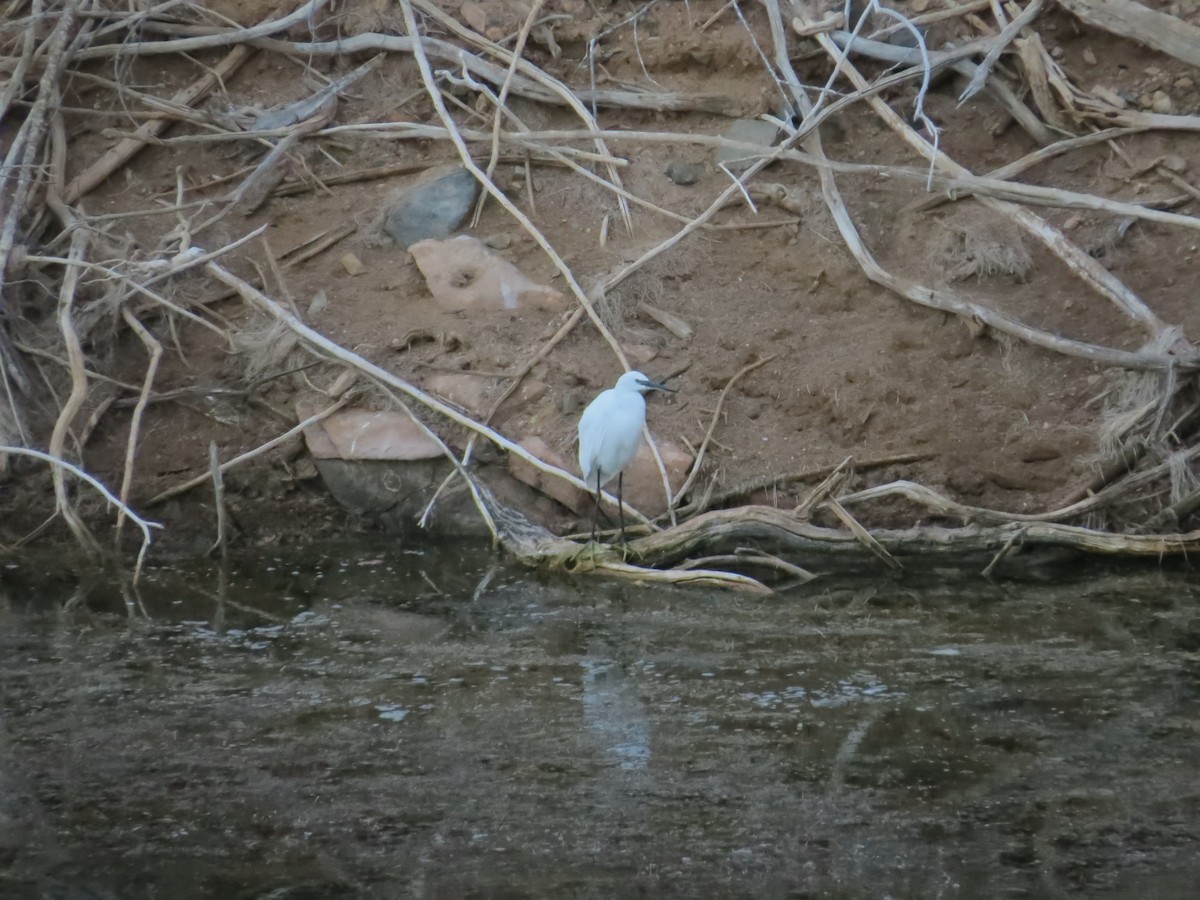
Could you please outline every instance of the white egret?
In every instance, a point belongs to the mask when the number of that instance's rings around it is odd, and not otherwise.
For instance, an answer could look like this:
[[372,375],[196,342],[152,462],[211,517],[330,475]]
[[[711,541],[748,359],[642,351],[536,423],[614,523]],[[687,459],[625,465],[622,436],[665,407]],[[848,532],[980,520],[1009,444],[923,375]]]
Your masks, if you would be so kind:
[[615,386],[600,393],[585,409],[579,421],[579,463],[585,482],[596,490],[596,503],[592,526],[592,538],[594,542],[602,486],[616,477],[618,481],[617,493],[622,543],[625,539],[623,507],[621,502],[623,471],[633,459],[641,442],[646,412],[644,393],[653,390],[675,392],[670,388],[653,381],[639,371],[628,371],[618,379]]

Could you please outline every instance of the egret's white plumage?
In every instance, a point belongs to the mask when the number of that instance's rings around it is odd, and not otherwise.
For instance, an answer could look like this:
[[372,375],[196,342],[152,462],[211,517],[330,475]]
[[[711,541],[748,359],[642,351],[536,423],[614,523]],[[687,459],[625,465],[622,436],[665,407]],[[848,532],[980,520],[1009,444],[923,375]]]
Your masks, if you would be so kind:
[[[601,392],[584,411],[579,422],[579,463],[585,481],[597,494],[597,511],[601,487],[620,475],[633,459],[641,442],[646,412],[644,393],[651,390],[672,390],[635,371],[630,371],[621,376],[614,387]],[[623,535],[623,510],[621,510]]]

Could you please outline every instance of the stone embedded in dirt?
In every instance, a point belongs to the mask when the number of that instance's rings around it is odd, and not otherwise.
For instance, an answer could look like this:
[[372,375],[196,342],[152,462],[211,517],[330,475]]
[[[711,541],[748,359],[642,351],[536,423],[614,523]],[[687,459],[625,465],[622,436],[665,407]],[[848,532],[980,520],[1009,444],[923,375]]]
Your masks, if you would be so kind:
[[[395,411],[361,411],[356,410],[335,413],[304,431],[310,454],[316,459],[372,460],[422,460],[443,456],[442,449],[406,413]],[[303,419],[317,410],[307,404],[297,403],[297,413]]]
[[465,23],[473,29],[481,34],[485,32],[489,23],[489,18],[486,10],[479,4],[470,0],[464,0],[459,11]]
[[677,161],[672,161],[665,169],[666,176],[676,184],[685,186],[695,184],[703,177],[704,169],[702,165]]
[[489,248],[495,250],[504,250],[509,248],[512,243],[512,237],[507,234],[502,233],[489,236],[484,239],[484,244]]
[[1171,155],[1162,158],[1161,165],[1169,171],[1179,175],[1187,171],[1188,163],[1184,157],[1178,155]]
[[1021,453],[1021,460],[1025,463],[1035,463],[1056,460],[1062,458],[1062,448],[1049,444],[1036,444],[1024,449]]
[[1106,86],[1097,84],[1091,90],[1092,94],[1110,105],[1118,109],[1124,109],[1128,104],[1124,97]]
[[413,184],[399,190],[388,199],[383,218],[382,231],[389,236],[401,247],[407,249],[414,243],[424,240],[446,238],[454,232],[474,206],[478,193],[478,183],[468,170],[458,165],[449,165],[431,168]]
[[451,373],[432,374],[425,381],[425,389],[475,415],[480,415],[486,411],[488,398],[490,379],[468,373]]
[[644,365],[654,360],[658,355],[658,351],[654,348],[645,344],[629,344],[622,347],[629,361],[639,366]]
[[[583,515],[590,507],[591,501],[587,493],[562,479],[544,472],[511,452],[509,458],[509,470],[514,477],[560,503],[579,515]],[[530,436],[518,442],[528,453],[549,464],[574,474],[574,467],[555,451],[540,437]]]
[[[623,472],[623,499],[649,518],[666,512],[667,504],[661,476],[649,446],[643,442],[630,466]],[[694,458],[675,444],[664,439],[655,438],[655,442],[664,463],[673,494],[683,486]],[[615,494],[616,486],[615,480],[606,486],[606,490]]]
[[573,416],[581,410],[584,404],[584,399],[577,390],[567,389],[559,394],[557,406],[560,412],[568,416]]
[[340,262],[347,273],[351,276],[358,276],[367,270],[364,265],[355,254],[351,252],[347,252],[340,258]]
[[1094,52],[1090,47],[1084,49],[1082,53],[1082,57],[1085,63],[1089,65],[1096,65],[1098,61]]
[[505,403],[502,409],[509,411],[525,408],[537,402],[548,392],[549,386],[543,382],[532,380],[525,380],[513,395]]
[[[725,139],[739,143],[759,145],[768,150],[774,143],[778,134],[778,127],[771,123],[754,119],[741,119],[732,123],[722,135]],[[718,164],[725,164],[731,171],[742,171],[757,162],[751,150],[729,147],[722,147],[717,150],[716,160]],[[749,153],[751,158],[746,158]]]
[[426,280],[430,292],[441,306],[450,311],[514,310],[529,308],[558,312],[565,308],[565,298],[559,291],[532,281],[513,265],[490,251],[477,239],[467,236],[461,236],[452,239],[436,241],[428,240],[411,245],[409,249]]
[[1168,94],[1161,90],[1153,92],[1151,100],[1151,108],[1154,112],[1163,114],[1170,113],[1174,107],[1171,99]]
[[673,334],[681,340],[689,340],[695,331],[687,322],[675,315],[652,305],[644,303],[639,307],[641,311]]
[[325,290],[318,290],[314,295],[307,308],[307,313],[310,318],[318,315],[328,308],[328,298]]

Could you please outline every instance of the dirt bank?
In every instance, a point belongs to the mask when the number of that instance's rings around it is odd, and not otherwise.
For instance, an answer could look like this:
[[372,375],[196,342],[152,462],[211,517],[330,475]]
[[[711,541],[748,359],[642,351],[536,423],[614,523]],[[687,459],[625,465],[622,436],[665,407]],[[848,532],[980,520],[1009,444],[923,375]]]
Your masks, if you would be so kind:
[[[694,494],[793,506],[813,484],[785,479],[856,459],[852,488],[902,479],[920,482],[966,504],[1016,512],[1046,511],[1084,494],[1113,449],[1112,421],[1170,387],[1155,427],[1162,433],[1188,410],[1184,380],[1131,372],[1010,338],[972,318],[919,306],[868,278],[838,232],[813,167],[783,160],[755,177],[754,207],[742,200],[597,300],[601,318],[638,369],[671,379],[679,394],[650,405],[653,433],[686,449],[700,447],[722,390],[743,365],[772,357],[733,386],[721,410]],[[411,255],[377,233],[386,198],[431,167],[458,160],[448,141],[331,126],[438,122],[411,53],[392,52],[343,95],[334,119],[320,136],[298,144],[272,197],[248,215],[240,208],[202,228],[261,157],[259,142],[210,139],[232,109],[290,104],[375,54],[292,55],[256,48],[200,108],[197,122],[178,122],[77,203],[104,260],[142,282],[154,264],[187,246],[217,249],[264,225],[265,234],[222,258],[222,265],[296,307],[311,328],[419,386],[438,373],[472,373],[485,408],[570,313],[448,310],[434,302]],[[720,0],[640,5],[553,0],[524,49],[529,61],[581,92],[590,87],[719,98],[720,113],[598,106],[597,124],[607,131],[678,133],[680,141],[609,138],[625,191],[639,199],[625,223],[615,192],[537,154],[506,148],[495,181],[549,239],[580,283],[589,289],[677,231],[731,184],[713,149],[682,136],[726,134],[734,118],[781,112],[782,98],[759,55],[772,44],[766,13],[756,3],[723,12]],[[140,316],[165,349],[138,432],[130,501],[133,508],[207,469],[211,442],[226,461],[295,425],[297,401],[315,402],[341,371],[293,349],[267,321],[198,270],[155,287],[175,304],[199,310],[208,328],[148,301]],[[887,272],[977,303],[1047,334],[1119,351],[1137,351],[1151,339],[1144,324],[1089,288],[1059,256],[975,199],[918,209],[930,196],[919,181],[859,170],[836,179],[863,240]],[[1093,210],[1039,207],[1036,212],[1186,337],[1199,333],[1196,230]],[[83,404],[71,421],[72,457],[114,488],[122,480],[135,401],[146,373],[147,349],[106,303],[112,279],[95,270],[84,273],[77,305],[91,377]],[[1193,130],[1147,130],[1059,154],[1022,172],[1022,181],[1194,215],[1200,140]],[[62,97],[68,179],[148,119],[152,97],[168,97],[198,77],[197,64],[170,54],[112,57],[80,62]],[[1035,23],[1047,54],[1086,89],[1100,84],[1130,106],[1183,117],[1200,113],[1194,66],[1092,28],[1054,7]],[[263,542],[365,527],[330,501],[299,437],[226,475],[229,509],[245,540]],[[615,352],[586,318],[534,366],[526,381],[540,386],[502,407],[491,424],[515,441],[534,435],[569,460],[579,408],[621,372]],[[62,268],[27,266],[13,332],[37,399],[22,400],[35,445],[43,445],[70,390],[53,306]],[[1038,149],[989,92],[959,105],[964,77],[940,78],[924,102],[946,153],[973,173],[987,173]],[[874,110],[859,102],[830,117],[822,129],[825,153],[839,163],[924,167]],[[457,231],[478,236],[532,279],[563,291],[568,311],[577,305],[549,258],[494,200]],[[53,508],[49,473],[19,460],[5,485],[0,540],[27,535]],[[399,8],[362,1],[316,15],[314,39],[405,32]],[[165,524],[167,541],[210,540],[215,516],[206,487],[144,511]],[[444,60],[434,60],[460,128],[490,131],[493,107]],[[455,20],[499,37],[520,30],[524,7],[496,2],[437,4]],[[577,112],[513,93],[509,126],[543,132],[580,129]],[[829,59],[812,40],[791,36],[790,49],[799,78],[815,86],[829,79]],[[926,37],[934,48],[977,39],[989,13],[931,24]],[[1119,528],[1175,498],[1164,491],[1103,512],[1103,523]],[[343,230],[345,237],[304,262],[272,272],[266,260]],[[922,511],[892,503],[863,513],[868,525],[922,521]],[[911,114],[916,86],[908,82],[881,95],[895,108]],[[272,4],[224,4],[245,23],[266,19]],[[452,446],[463,447],[465,431],[433,416],[428,421]],[[577,517],[563,507],[543,507],[549,522],[569,531]],[[695,183],[678,183],[666,174],[671,163],[694,164]],[[423,16],[429,35],[465,45],[444,23]],[[0,143],[10,146],[27,106],[0,125]],[[1146,4],[1195,24],[1200,14],[1163,2]],[[192,32],[151,21],[141,39]],[[384,409],[390,400],[368,390],[353,405]],[[216,66],[227,50],[196,50],[197,61]],[[647,305],[685,323],[674,334]],[[766,185],[780,185],[790,202],[771,204]],[[1055,137],[1092,130],[1064,119]],[[1018,83],[1017,63],[1006,57],[1000,74]],[[1152,464],[1181,447],[1163,438]],[[940,4],[896,3],[909,15]],[[49,231],[44,253],[67,252]],[[280,37],[310,40],[303,23]],[[863,73],[877,77],[883,65],[862,59]],[[1192,487],[1181,463],[1180,492]]]

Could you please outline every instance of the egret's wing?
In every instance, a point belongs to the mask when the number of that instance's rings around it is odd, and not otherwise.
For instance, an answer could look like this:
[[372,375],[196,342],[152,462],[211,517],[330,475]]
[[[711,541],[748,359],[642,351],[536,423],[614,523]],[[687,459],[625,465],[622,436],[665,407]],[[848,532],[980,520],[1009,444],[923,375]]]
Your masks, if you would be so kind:
[[598,471],[601,485],[607,483],[626,467],[635,455],[641,439],[645,416],[645,404],[640,394],[610,390],[599,395],[585,411],[579,423],[580,451],[580,466],[590,487],[594,488]]
[[610,390],[601,393],[584,411],[578,424],[579,444],[579,465],[585,481],[594,489],[601,447],[603,441],[608,397],[612,392]]

